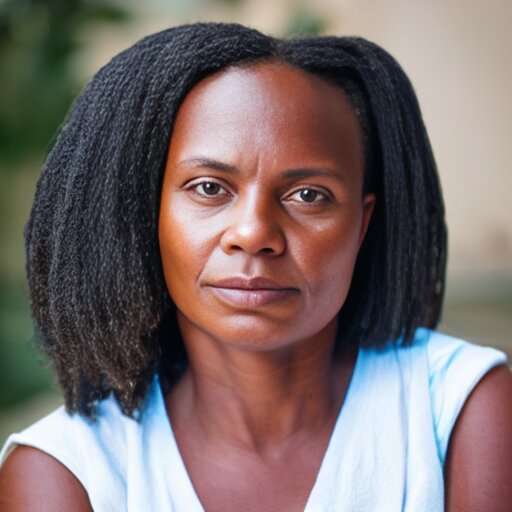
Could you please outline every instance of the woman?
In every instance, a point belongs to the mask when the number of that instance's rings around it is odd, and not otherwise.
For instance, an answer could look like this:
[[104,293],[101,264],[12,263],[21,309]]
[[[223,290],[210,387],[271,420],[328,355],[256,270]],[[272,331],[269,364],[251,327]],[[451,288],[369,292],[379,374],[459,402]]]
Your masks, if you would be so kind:
[[446,243],[442,201],[435,166],[413,91],[396,62],[379,47],[360,39],[326,38],[280,41],[241,26],[208,24],[179,27],[146,38],[116,58],[96,75],[74,106],[43,169],[26,234],[30,297],[43,349],[51,356],[67,405],[7,442],[0,482],[4,510],[412,510],[510,510],[510,478],[511,378],[502,353],[435,333],[443,292]]

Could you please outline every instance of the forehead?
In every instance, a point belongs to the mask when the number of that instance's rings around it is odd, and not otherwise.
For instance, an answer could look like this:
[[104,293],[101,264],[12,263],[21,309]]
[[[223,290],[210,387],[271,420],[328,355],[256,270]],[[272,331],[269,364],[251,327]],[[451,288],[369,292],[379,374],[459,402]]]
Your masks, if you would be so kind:
[[223,159],[230,156],[220,151],[232,151],[235,157],[278,159],[283,156],[289,165],[294,165],[289,160],[296,160],[297,165],[305,164],[304,160],[334,160],[349,165],[362,166],[362,141],[358,119],[344,91],[339,87],[321,78],[281,62],[270,61],[257,63],[244,67],[232,67],[203,79],[186,96],[178,111],[171,140],[171,153],[185,154],[198,152],[207,157]]

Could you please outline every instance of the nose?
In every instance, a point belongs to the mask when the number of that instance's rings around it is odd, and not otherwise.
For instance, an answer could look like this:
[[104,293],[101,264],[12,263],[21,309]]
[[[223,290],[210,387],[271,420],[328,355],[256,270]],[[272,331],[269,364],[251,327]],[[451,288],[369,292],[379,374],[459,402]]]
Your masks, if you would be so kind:
[[221,248],[225,253],[230,254],[241,251],[251,255],[264,254],[275,256],[282,254],[286,247],[286,239],[279,221],[280,212],[271,200],[267,200],[255,194],[245,200],[239,200],[236,206],[232,211],[228,227],[223,233],[220,242]]

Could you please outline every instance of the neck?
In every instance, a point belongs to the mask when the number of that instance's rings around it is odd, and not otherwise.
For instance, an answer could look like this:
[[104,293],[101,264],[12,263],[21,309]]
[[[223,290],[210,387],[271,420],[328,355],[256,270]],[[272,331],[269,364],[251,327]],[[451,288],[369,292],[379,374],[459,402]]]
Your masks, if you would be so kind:
[[180,322],[189,357],[189,369],[171,393],[168,400],[168,408],[172,422],[181,421],[197,425],[205,439],[219,443],[224,441],[260,452],[294,438],[301,433],[311,432],[333,424],[341,406],[351,375],[355,359],[355,351],[342,353],[338,359],[332,358],[336,332],[336,321],[332,322],[312,339],[301,340],[290,347],[259,351],[230,346],[212,338],[192,325],[182,318]]

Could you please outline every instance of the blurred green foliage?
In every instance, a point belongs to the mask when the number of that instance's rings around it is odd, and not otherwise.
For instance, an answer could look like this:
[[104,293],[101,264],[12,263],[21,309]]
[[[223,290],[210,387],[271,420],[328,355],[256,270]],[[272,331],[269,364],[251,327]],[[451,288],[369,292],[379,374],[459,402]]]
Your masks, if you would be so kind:
[[33,343],[34,331],[25,291],[23,263],[22,230],[28,214],[28,207],[37,176],[37,170],[51,139],[63,120],[72,101],[83,85],[73,72],[72,61],[80,46],[82,32],[96,22],[118,23],[129,19],[127,12],[119,6],[105,0],[0,0],[0,233],[2,241],[2,252],[0,260],[0,415],[4,409],[42,389],[52,387],[52,377],[42,356],[37,353]]
[[214,0],[217,1],[219,3],[228,4],[226,5],[233,6],[237,6],[243,3],[243,0]]
[[39,390],[51,387],[52,379],[46,363],[43,357],[37,353],[33,343],[33,332],[32,323],[22,287],[9,287],[3,286],[0,291],[0,409],[11,406]]
[[320,35],[325,32],[327,25],[326,21],[322,16],[315,12],[304,7],[298,7],[290,13],[290,17],[284,32],[284,37],[299,36],[305,36],[309,35],[316,36]]
[[2,78],[0,88],[0,162],[11,163],[31,156],[40,155],[44,150],[80,87],[70,69],[71,60],[79,45],[79,36],[84,27],[93,22],[102,21],[118,22],[127,19],[127,14],[118,7],[98,1],[86,0],[4,0],[0,5],[0,57]]
[[[73,60],[80,47],[85,32],[97,23],[119,23],[132,19],[121,0],[0,0],[0,234],[3,248],[0,257],[0,411],[28,397],[35,392],[52,386],[52,378],[47,363],[34,347],[33,326],[25,292],[22,235],[37,177],[37,170],[49,145],[71,104],[83,85],[74,72]],[[282,35],[304,35],[321,33],[325,28],[325,21],[313,12],[297,5],[290,13],[289,21],[282,31]],[[236,9],[244,4],[244,0],[207,0],[213,3],[224,4]],[[186,0],[186,14],[201,8],[201,1]],[[165,3],[165,10],[178,11],[178,3]]]

